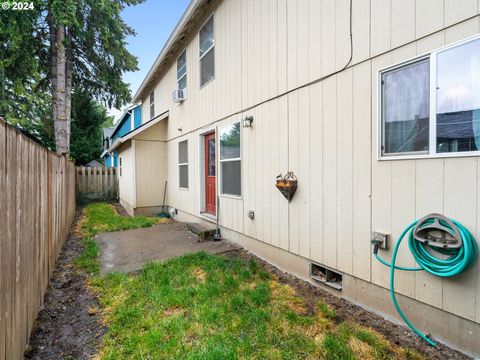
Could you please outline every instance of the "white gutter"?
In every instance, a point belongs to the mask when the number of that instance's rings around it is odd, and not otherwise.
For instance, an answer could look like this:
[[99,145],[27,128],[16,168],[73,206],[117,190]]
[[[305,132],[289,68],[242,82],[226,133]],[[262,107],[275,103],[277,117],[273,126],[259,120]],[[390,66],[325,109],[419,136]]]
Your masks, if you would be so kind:
[[156,59],[154,63],[148,72],[134,96],[133,99],[134,102],[138,101],[141,94],[157,69],[163,61],[166,55],[171,48],[180,32],[184,29],[185,25],[191,18],[194,12],[199,6],[203,0],[192,0],[187,8],[163,47]]

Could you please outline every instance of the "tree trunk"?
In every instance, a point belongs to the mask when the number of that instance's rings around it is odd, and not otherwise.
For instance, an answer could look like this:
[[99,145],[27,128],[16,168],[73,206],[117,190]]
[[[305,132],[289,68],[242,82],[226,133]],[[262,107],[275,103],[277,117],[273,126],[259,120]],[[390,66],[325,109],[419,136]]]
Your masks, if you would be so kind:
[[67,144],[68,152],[70,152],[70,146],[71,124],[71,104],[72,82],[72,76],[73,58],[72,51],[73,53],[72,44],[72,36],[71,31],[67,28],[67,39],[66,62],[66,84],[65,88],[66,94],[66,120],[67,124],[66,128],[67,136],[67,140],[66,138]]
[[65,42],[65,28],[64,24],[57,24],[57,30],[56,49],[57,53],[56,60],[56,91],[54,94],[54,100],[57,110],[56,118],[54,118],[56,149],[58,154],[69,154],[69,136],[67,116],[66,82],[66,65]]
[[51,87],[52,99],[52,118],[54,122],[57,118],[56,93],[57,89],[57,83],[56,79],[57,73],[57,58],[56,60],[57,54],[57,47],[56,32],[57,32],[52,12],[51,13],[50,9],[47,17],[49,30],[50,42],[50,48],[51,64],[50,73],[51,81],[52,89]]

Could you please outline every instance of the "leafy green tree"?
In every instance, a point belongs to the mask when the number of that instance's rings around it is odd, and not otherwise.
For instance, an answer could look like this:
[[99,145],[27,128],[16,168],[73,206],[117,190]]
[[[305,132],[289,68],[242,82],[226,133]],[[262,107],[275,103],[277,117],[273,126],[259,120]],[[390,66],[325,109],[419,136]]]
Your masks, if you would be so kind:
[[42,31],[37,22],[41,14],[37,5],[33,10],[25,11],[12,11],[4,10],[0,11],[0,114],[5,116],[11,123],[20,125],[35,136],[53,137],[53,122],[43,121],[50,117],[51,96],[48,90],[48,82],[44,73],[42,61],[48,54],[45,47],[42,43]]
[[77,165],[83,165],[92,160],[99,160],[103,150],[102,145],[102,128],[113,126],[113,118],[107,115],[106,109],[94,99],[90,93],[84,90],[76,90],[72,94],[72,128],[71,156],[75,161]]
[[[122,19],[120,14],[124,7],[139,4],[145,0],[34,0],[34,10],[22,11],[0,10],[0,86],[0,111],[13,119],[20,119],[41,122],[47,126],[53,122],[57,153],[69,153],[70,149],[71,111],[72,103],[71,99],[72,89],[81,88],[92,94],[94,98],[109,106],[119,108],[130,100],[131,96],[128,86],[122,79],[123,72],[137,70],[137,59],[126,50],[126,37],[135,33]],[[23,103],[28,105],[15,109],[15,105]],[[39,112],[33,120],[32,111]]]

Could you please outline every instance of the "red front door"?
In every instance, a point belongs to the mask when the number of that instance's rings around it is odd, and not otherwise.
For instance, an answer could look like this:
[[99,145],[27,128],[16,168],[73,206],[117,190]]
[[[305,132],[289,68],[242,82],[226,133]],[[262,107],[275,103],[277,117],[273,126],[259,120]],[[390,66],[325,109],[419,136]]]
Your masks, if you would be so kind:
[[215,215],[216,213],[216,170],[215,147],[215,133],[211,133],[205,136],[205,199],[205,211],[210,214]]

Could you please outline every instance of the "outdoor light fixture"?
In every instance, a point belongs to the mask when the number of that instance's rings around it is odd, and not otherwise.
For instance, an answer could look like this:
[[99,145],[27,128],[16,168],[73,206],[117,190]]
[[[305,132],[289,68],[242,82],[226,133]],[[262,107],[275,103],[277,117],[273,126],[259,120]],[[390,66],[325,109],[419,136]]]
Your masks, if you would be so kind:
[[253,120],[253,116],[248,116],[243,119],[243,126],[244,128],[248,128],[252,127]]

